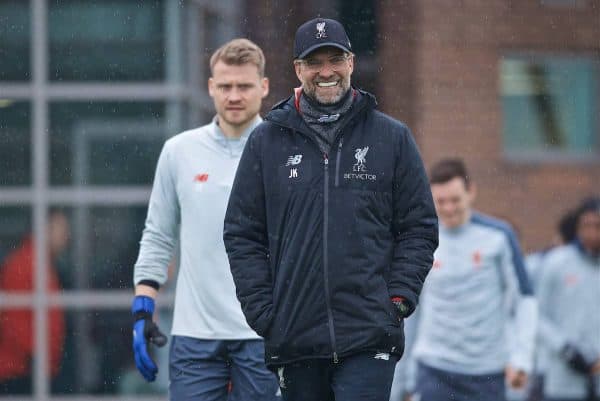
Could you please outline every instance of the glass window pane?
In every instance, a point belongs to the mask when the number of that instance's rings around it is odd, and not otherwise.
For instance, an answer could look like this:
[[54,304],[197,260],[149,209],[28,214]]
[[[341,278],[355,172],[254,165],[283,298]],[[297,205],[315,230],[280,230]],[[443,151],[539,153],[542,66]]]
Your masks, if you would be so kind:
[[[32,325],[32,318],[31,309],[13,308],[3,305],[0,309],[0,394],[31,394],[31,373],[29,361],[33,356]],[[31,209],[27,207],[0,207],[0,291],[8,292],[21,291],[31,291],[32,285],[33,265],[31,261],[32,252],[31,233]],[[10,302],[13,298],[9,294],[2,297],[2,301]]]
[[131,102],[67,102],[50,104],[50,185],[148,185],[152,183],[155,166],[163,144],[167,137],[182,130],[182,108],[172,103],[168,107],[162,102],[135,103]]
[[368,0],[338,0],[338,6],[340,14],[340,21],[345,27],[352,45],[352,49],[355,54],[372,56],[376,53],[377,41],[376,5],[374,1]]
[[144,226],[147,206],[143,206],[113,207],[98,207],[80,206],[69,208],[69,212],[72,237],[68,254],[64,256],[61,274],[63,288],[80,290],[85,289],[116,290],[133,289],[133,267],[137,259],[139,244]]
[[26,81],[30,79],[30,52],[31,48],[30,39],[30,19],[29,2],[21,0],[0,0],[0,81]]
[[564,7],[562,8],[571,7],[585,7],[589,3],[585,0],[540,0],[540,2],[543,6],[558,7]]
[[14,102],[10,100],[0,99],[0,186],[30,185],[32,180],[31,175],[31,122],[30,117],[31,115],[30,104],[25,102]]
[[17,250],[25,239],[31,236],[32,219],[30,207],[8,207],[4,206],[0,208],[0,262],[6,261],[7,256]]
[[165,73],[165,50],[164,1],[158,0],[139,1],[135,0],[52,0],[49,4],[49,32],[50,48],[49,79],[54,80],[100,81],[107,80],[136,81],[163,80]]
[[594,60],[579,58],[542,57],[524,58],[503,58],[501,65],[501,83],[504,130],[504,147],[510,153],[538,153],[582,155],[593,155],[598,149],[598,65]]
[[[71,311],[67,313],[68,334],[65,345],[65,351],[60,374],[53,383],[52,392],[56,394],[100,394],[105,395],[114,394],[132,396],[154,395],[166,395],[168,386],[168,346],[152,349],[153,356],[159,368],[157,379],[154,383],[147,383],[136,369],[131,348],[131,331],[132,319],[129,310],[92,310],[90,311]],[[156,315],[158,324],[165,334],[170,332],[171,310],[160,310]]]

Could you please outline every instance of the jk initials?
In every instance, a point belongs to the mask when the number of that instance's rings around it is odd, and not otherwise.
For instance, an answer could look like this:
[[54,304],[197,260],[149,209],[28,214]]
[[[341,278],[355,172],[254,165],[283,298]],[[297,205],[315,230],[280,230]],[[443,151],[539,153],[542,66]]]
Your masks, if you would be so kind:
[[288,178],[296,178],[298,177],[298,173],[296,168],[292,168],[291,170],[290,168],[290,174]]

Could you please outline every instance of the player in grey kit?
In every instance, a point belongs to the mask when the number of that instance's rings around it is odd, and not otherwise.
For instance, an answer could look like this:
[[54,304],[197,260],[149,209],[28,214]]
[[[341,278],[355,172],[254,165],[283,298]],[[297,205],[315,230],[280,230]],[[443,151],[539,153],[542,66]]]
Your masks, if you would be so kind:
[[[475,197],[475,188],[462,161],[458,159],[449,159],[438,162],[431,170],[430,179],[434,201],[440,222],[439,247],[435,253],[433,268],[425,283],[419,308],[416,343],[410,357],[416,365],[416,378],[412,379],[413,400],[434,401],[500,401],[505,399],[505,381],[514,388],[522,388],[532,367],[537,308],[523,263],[521,252],[515,236],[508,224],[474,211],[471,207]],[[517,331],[509,342],[505,328],[512,310],[515,315]]]
[[552,250],[544,257],[538,294],[540,306],[540,346],[545,355],[543,399],[550,401],[575,401],[600,400],[600,198],[591,198],[582,203],[576,212],[576,237],[575,241]]
[[[223,219],[236,169],[249,133],[262,121],[258,114],[262,100],[268,93],[268,80],[264,76],[265,59],[260,48],[247,39],[236,39],[219,48],[211,58],[211,77],[208,82],[208,88],[218,114],[210,124],[177,135],[166,142],[159,159],[138,259],[134,270],[135,296],[132,306],[134,318],[134,354],[137,368],[147,381],[154,381],[158,368],[147,352],[149,343],[163,344],[165,340],[152,319],[157,290],[167,279],[167,268],[179,237],[180,263],[177,283],[170,353],[170,379],[169,392],[172,400],[223,401],[227,399],[264,401],[274,398],[277,391],[277,378],[264,366],[264,347],[262,339],[247,324],[237,298],[222,238]],[[231,381],[234,387],[228,397],[228,386]]]

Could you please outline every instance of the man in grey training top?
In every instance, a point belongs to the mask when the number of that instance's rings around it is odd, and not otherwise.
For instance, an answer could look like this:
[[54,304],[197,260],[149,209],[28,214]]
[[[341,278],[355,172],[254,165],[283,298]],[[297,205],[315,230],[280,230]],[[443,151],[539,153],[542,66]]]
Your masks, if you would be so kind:
[[[514,388],[523,389],[532,370],[537,316],[537,306],[524,265],[519,244],[511,227],[505,222],[482,214],[472,209],[477,189],[461,159],[444,159],[431,168],[430,179],[433,196],[440,222],[439,247],[436,251],[433,267],[424,286],[421,304],[417,313],[416,343],[411,352],[414,376],[408,381],[413,400],[434,401],[505,401],[505,383]],[[515,321],[515,330],[506,333],[507,324]]]
[[230,399],[263,401],[272,399],[278,390],[275,376],[264,366],[264,347],[262,339],[247,324],[237,299],[222,239],[223,219],[234,175],[249,132],[262,121],[258,114],[262,100],[268,93],[268,82],[264,75],[265,59],[260,48],[247,39],[237,39],[225,44],[213,54],[210,64],[212,75],[208,83],[208,89],[218,114],[210,124],[179,134],[166,142],[159,159],[139,254],[134,273],[135,293],[132,308],[134,319],[134,338],[133,343],[136,365],[146,380],[154,381],[158,368],[147,352],[149,343],[164,344],[164,337],[152,320],[158,288],[167,280],[167,268],[179,238],[180,262],[176,291],[170,355],[170,399],[178,401],[225,401],[232,383]]

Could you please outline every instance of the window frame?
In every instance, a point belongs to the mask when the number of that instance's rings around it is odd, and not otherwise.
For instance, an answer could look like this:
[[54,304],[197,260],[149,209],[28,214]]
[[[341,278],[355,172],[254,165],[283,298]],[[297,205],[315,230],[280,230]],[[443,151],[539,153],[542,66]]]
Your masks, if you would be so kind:
[[[47,213],[50,207],[61,206],[72,208],[101,206],[111,207],[147,206],[151,185],[107,186],[51,186],[49,174],[49,103],[60,101],[164,101],[167,108],[176,103],[186,106],[189,112],[183,126],[195,126],[207,123],[205,116],[214,114],[212,101],[208,94],[205,83],[209,73],[208,67],[203,62],[207,35],[203,31],[205,10],[216,13],[226,21],[225,25],[231,27],[225,40],[240,34],[241,16],[238,11],[242,8],[241,0],[222,1],[217,8],[212,1],[185,0],[185,13],[174,10],[180,2],[166,1],[163,17],[171,20],[167,23],[167,37],[164,42],[166,55],[165,68],[178,69],[180,56],[184,65],[182,72],[173,72],[173,80],[169,82],[169,73],[161,82],[105,82],[71,81],[65,83],[50,80],[48,73],[49,57],[48,16],[50,0],[28,0],[30,24],[30,81],[0,81],[0,91],[2,98],[30,103],[31,185],[13,186],[0,186],[0,207],[20,206],[30,208],[35,251],[34,270],[35,280],[33,293],[0,293],[0,309],[31,308],[34,312],[34,325],[39,328],[33,334],[36,357],[32,367],[32,393],[29,398],[19,395],[19,399],[87,401],[94,400],[114,401],[121,400],[164,400],[164,395],[151,396],[97,395],[82,393],[72,395],[52,394],[47,363],[49,352],[47,336],[48,322],[47,312],[50,307],[61,307],[68,311],[99,309],[129,310],[132,294],[131,290],[104,290],[82,289],[66,290],[58,294],[49,294],[45,285],[48,279],[46,271],[47,255],[44,251],[48,239],[46,235]],[[161,309],[173,307],[173,295],[167,293],[160,297],[156,306]],[[14,395],[0,396],[0,400],[11,399]],[[170,30],[171,25],[184,28]]]
[[[556,163],[571,165],[595,165],[600,164],[600,54],[593,51],[574,52],[546,51],[507,51],[500,54],[498,65],[498,95],[500,119],[501,123],[500,130],[500,139],[502,158],[506,161],[518,164],[533,164]],[[592,129],[595,141],[592,152],[582,153],[565,150],[550,150],[534,149],[520,150],[507,148],[505,142],[505,132],[504,122],[506,118],[502,103],[503,99],[502,76],[502,63],[506,60],[542,61],[547,60],[581,60],[591,62],[595,77],[595,85],[596,91],[595,100],[597,112],[591,117],[595,117]]]

